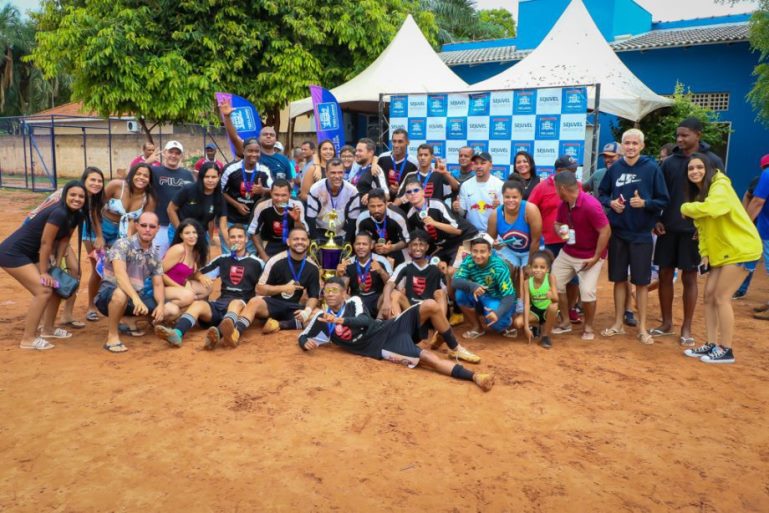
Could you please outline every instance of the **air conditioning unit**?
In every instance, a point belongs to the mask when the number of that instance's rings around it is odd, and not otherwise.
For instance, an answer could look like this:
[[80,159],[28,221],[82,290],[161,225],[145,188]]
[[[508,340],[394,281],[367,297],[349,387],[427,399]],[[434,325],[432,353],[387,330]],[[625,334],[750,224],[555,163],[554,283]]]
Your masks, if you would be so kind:
[[127,122],[127,130],[132,133],[138,133],[141,131],[141,127],[138,121],[132,120],[128,121]]

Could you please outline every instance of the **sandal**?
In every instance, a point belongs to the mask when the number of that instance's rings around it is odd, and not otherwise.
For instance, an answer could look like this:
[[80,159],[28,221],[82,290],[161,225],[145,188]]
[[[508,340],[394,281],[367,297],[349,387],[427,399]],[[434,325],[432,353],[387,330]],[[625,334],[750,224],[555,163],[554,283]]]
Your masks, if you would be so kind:
[[38,337],[30,343],[20,343],[20,349],[35,350],[46,350],[54,348],[56,346],[43,338]]
[[118,330],[120,334],[128,335],[135,337],[140,337],[145,335],[145,331],[141,330],[137,328],[132,328],[126,324],[119,324]]
[[62,328],[55,328],[52,334],[41,334],[40,336],[43,338],[48,338],[67,339],[72,337],[72,333],[71,333],[66,330]]
[[617,328],[611,327],[605,329],[601,331],[601,335],[604,337],[612,337],[618,335],[624,335],[626,334],[623,328]]
[[71,321],[62,322],[61,326],[66,327],[72,329],[81,329],[85,328],[86,324],[84,322],[76,320],[69,320]]
[[85,317],[87,321],[95,322],[100,320],[99,314],[95,311],[91,310],[87,312]]
[[673,336],[671,335],[675,334],[671,331],[666,332],[659,328],[654,328],[650,330],[649,329],[649,334],[653,337]]
[[462,334],[462,338],[470,340],[476,339],[484,335],[485,335],[485,331],[481,331],[469,330]]
[[125,352],[128,350],[126,346],[121,341],[111,344],[106,342],[103,347],[106,350],[113,353],[120,353]]
[[650,333],[642,332],[637,335],[638,340],[642,343],[646,345],[650,345],[654,344],[654,339],[652,335]]
[[584,331],[581,336],[581,339],[587,341],[591,341],[595,339],[595,333],[591,331],[590,332]]
[[681,336],[679,339],[679,344],[684,347],[692,347],[696,345],[695,339],[693,337],[689,337]]

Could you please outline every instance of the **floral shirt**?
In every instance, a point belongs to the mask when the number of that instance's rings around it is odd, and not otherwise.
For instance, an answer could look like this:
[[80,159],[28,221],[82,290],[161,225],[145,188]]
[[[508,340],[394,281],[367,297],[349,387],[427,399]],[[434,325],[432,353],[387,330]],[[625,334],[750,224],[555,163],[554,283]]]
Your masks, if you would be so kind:
[[131,237],[118,239],[109,250],[104,265],[104,274],[103,279],[111,283],[117,284],[112,262],[117,259],[125,262],[128,276],[132,286],[138,293],[145,289],[145,280],[154,276],[159,276],[163,274],[162,262],[153,244],[145,251],[141,246],[137,233]]

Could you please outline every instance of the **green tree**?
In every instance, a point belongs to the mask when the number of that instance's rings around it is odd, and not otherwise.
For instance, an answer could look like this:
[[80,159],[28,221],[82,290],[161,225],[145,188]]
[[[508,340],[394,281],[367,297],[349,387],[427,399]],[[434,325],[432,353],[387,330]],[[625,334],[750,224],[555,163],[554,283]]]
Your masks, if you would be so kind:
[[228,91],[251,99],[270,125],[279,123],[279,110],[291,100],[307,96],[310,83],[333,87],[358,73],[377,57],[394,36],[409,11],[433,44],[437,30],[432,13],[419,11],[418,0],[344,0],[335,2],[254,0],[235,2],[227,0],[96,0],[69,2],[44,0],[41,12],[35,17],[39,24],[36,49],[31,56],[50,78],[64,70],[73,76],[73,97],[101,115],[132,113],[138,117],[149,137],[149,122],[204,122],[213,120],[214,91]]
[[[675,102],[672,106],[656,110],[642,119],[639,124],[639,128],[644,132],[645,144],[645,153],[656,156],[663,145],[670,142],[675,142],[676,129],[681,121],[689,117],[695,117],[702,121],[704,128],[701,140],[712,145],[718,145],[729,131],[728,125],[718,123],[718,114],[711,110],[695,104],[691,98],[691,92],[686,91],[683,84],[677,82],[672,100]],[[632,121],[622,119],[611,127],[615,140],[619,141],[623,132],[635,125]]]
[[441,44],[459,41],[513,37],[515,33],[515,22],[510,12],[504,9],[481,10],[477,11],[474,0],[422,0],[422,8],[434,14],[438,27],[438,39]]
[[516,23],[510,11],[502,9],[479,10],[479,21],[485,27],[484,30],[489,37],[494,39],[515,37],[516,33]]
[[748,95],[749,100],[757,112],[759,118],[764,124],[769,125],[769,0],[759,0],[759,7],[751,16],[749,32],[751,46],[759,55],[759,62],[755,68],[753,74],[756,78],[754,85]]

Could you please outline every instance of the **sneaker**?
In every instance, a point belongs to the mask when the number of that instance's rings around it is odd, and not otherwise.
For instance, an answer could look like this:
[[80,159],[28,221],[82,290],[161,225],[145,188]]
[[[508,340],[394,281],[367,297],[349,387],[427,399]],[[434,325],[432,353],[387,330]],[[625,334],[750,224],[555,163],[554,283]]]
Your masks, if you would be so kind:
[[530,328],[534,338],[538,338],[540,336],[540,332],[541,332],[540,326],[533,326]]
[[633,327],[637,326],[638,323],[634,316],[634,313],[631,311],[625,311],[624,316],[624,321],[623,319],[624,324],[628,326]]
[[215,326],[211,326],[208,330],[206,334],[206,340],[203,347],[206,350],[213,350],[217,346],[221,339],[221,335],[218,328]]
[[455,312],[454,311],[449,318],[449,322],[450,326],[456,326],[462,324],[464,321],[464,317],[462,313]]
[[582,322],[582,320],[576,308],[573,308],[569,310],[569,319],[572,324],[578,324]]
[[488,392],[493,387],[494,383],[494,375],[487,373],[475,373],[473,376],[473,380],[477,386],[479,386],[484,392]]
[[550,349],[552,348],[552,344],[550,339],[549,336],[543,336],[540,341],[540,346],[544,348],[545,349]]
[[238,344],[240,334],[235,326],[235,322],[229,317],[225,317],[221,322],[219,326],[219,330],[221,334],[221,341],[226,344],[232,347],[236,347]]
[[716,346],[707,354],[701,357],[701,361],[705,363],[716,364],[727,364],[734,363],[735,359],[731,348],[725,348],[721,346]]
[[265,323],[262,329],[262,333],[266,335],[267,334],[271,334],[280,331],[280,326],[279,322],[275,319],[269,318]]
[[462,360],[471,363],[479,363],[481,358],[460,345],[458,348],[453,350],[449,350],[448,355],[451,358]]
[[704,345],[694,348],[685,350],[684,353],[685,356],[697,358],[701,358],[711,352],[716,345],[709,343],[705,343]]
[[154,327],[154,331],[155,335],[162,339],[166,341],[172,346],[177,348],[182,346],[182,337],[179,331],[175,329],[169,328],[165,326],[159,324]]

